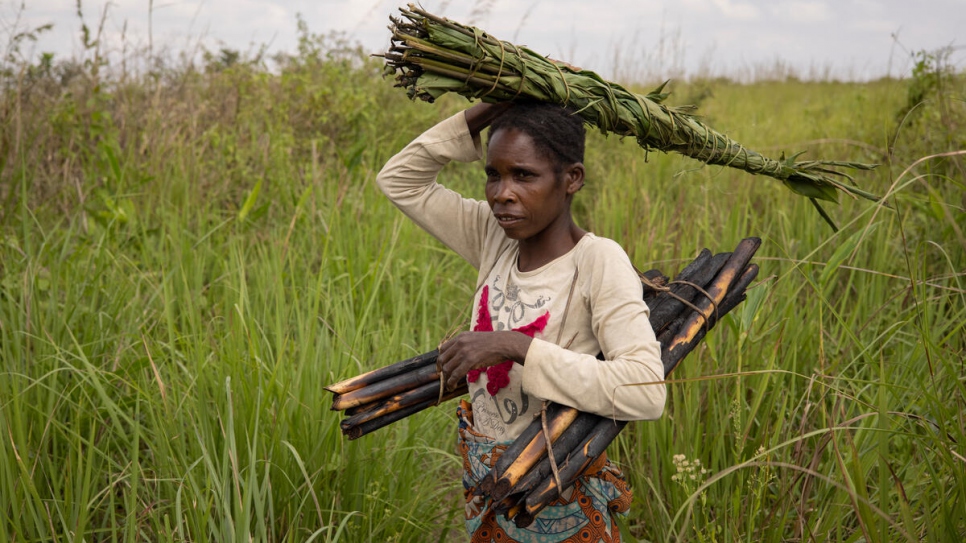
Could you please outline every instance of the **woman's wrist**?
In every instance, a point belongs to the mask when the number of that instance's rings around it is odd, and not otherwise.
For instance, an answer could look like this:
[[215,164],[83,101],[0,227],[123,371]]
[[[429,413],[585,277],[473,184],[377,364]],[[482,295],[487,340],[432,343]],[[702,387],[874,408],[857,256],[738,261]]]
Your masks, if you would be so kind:
[[510,102],[496,103],[485,103],[481,102],[465,110],[464,114],[467,125],[471,135],[476,136],[512,105]]
[[525,363],[526,356],[532,341],[532,338],[520,332],[511,331],[505,333],[505,347],[507,354],[507,358],[516,362],[522,365]]

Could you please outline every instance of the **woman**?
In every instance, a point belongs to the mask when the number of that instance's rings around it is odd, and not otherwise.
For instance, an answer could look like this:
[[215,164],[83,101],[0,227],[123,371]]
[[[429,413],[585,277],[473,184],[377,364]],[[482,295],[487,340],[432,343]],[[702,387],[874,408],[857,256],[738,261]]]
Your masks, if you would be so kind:
[[[571,201],[584,184],[584,127],[579,117],[563,107],[546,104],[478,104],[428,130],[388,162],[376,179],[381,189],[405,214],[479,270],[472,314],[473,329],[440,344],[439,360],[450,389],[466,378],[470,397],[458,408],[460,449],[463,454],[467,528],[474,541],[620,541],[611,514],[627,512],[631,494],[620,472],[604,458],[524,530],[491,511],[489,500],[473,492],[500,454],[538,414],[543,400],[622,420],[657,419],[665,403],[665,385],[620,387],[632,383],[657,383],[663,379],[659,345],[648,322],[640,281],[625,252],[614,242],[582,230],[571,218]],[[468,199],[436,182],[438,172],[450,161],[470,162],[481,158],[480,132],[490,125],[485,166],[485,202]]]

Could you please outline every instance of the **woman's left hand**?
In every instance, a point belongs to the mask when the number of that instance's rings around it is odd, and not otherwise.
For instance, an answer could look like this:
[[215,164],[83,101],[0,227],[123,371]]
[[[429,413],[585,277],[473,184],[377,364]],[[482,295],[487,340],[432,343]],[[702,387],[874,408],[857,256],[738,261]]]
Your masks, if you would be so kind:
[[440,345],[438,361],[446,381],[446,389],[455,389],[471,369],[481,369],[501,363],[507,359],[523,364],[532,339],[523,333],[512,331],[501,331],[499,332],[463,332]]

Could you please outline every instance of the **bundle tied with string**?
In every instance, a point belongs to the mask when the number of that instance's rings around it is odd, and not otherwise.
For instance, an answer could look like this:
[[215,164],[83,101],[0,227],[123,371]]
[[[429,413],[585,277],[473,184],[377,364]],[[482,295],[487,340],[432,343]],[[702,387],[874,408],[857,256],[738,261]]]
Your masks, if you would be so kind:
[[667,96],[664,85],[645,95],[636,94],[615,83],[606,81],[596,73],[547,58],[529,49],[499,40],[479,29],[436,16],[410,4],[409,9],[400,9],[401,17],[391,17],[391,46],[384,56],[386,74],[395,76],[396,86],[404,87],[411,98],[432,101],[447,93],[456,93],[467,98],[497,103],[525,99],[565,105],[575,109],[586,123],[606,134],[633,137],[645,151],[676,152],[708,164],[725,166],[777,179],[796,194],[808,197],[825,220],[835,227],[818,200],[837,202],[839,192],[875,201],[878,197],[855,186],[853,178],[840,169],[869,170],[876,165],[846,161],[797,161],[801,153],[776,159],[765,157],[707,126],[694,116],[693,106],[671,107],[663,103]]
[[[627,423],[604,416],[581,412],[575,408],[544,402],[540,414],[502,454],[476,491],[491,498],[491,507],[520,526],[529,526],[538,513],[591,468]],[[657,269],[640,273],[645,301],[650,309],[649,322],[661,346],[661,355],[665,376],[669,375],[723,317],[745,299],[747,289],[758,274],[758,266],[749,262],[761,244],[759,238],[747,238],[739,243],[733,252],[714,254],[706,248],[671,280]],[[442,386],[443,375],[437,366],[438,352],[434,350],[326,387],[334,395],[332,409],[346,412],[339,426],[347,437],[355,439],[427,408],[466,394],[468,390],[465,380],[456,390],[446,391]],[[661,383],[632,383],[628,386],[665,386]]]

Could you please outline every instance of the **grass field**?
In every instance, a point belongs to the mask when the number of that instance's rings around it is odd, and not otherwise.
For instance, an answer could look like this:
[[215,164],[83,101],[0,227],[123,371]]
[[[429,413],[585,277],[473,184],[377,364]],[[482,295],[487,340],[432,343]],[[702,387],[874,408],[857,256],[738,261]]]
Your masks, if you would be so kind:
[[[454,405],[433,409],[352,443],[342,438],[323,385],[430,349],[467,319],[475,271],[407,221],[382,197],[372,181],[384,161],[421,131],[467,103],[412,104],[359,51],[304,33],[300,49],[271,66],[222,51],[199,63],[153,64],[139,71],[102,63],[92,50],[80,61],[4,65],[0,116],[0,541],[462,541],[460,463],[455,448]],[[745,236],[761,236],[760,280],[741,304],[674,373],[665,415],[660,421],[632,424],[609,452],[628,472],[636,494],[626,531],[640,541],[757,542],[800,541],[962,541],[966,536],[966,89],[963,76],[925,53],[910,78],[863,83],[764,81],[746,86],[716,79],[675,84],[670,103],[697,103],[709,124],[757,150],[882,164],[857,180],[864,189],[888,196],[889,209],[851,200],[829,208],[841,231],[834,233],[805,201],[772,180],[654,153],[647,156],[632,142],[592,134],[588,143],[588,184],[574,207],[581,226],[622,243],[638,267],[675,272],[703,247],[726,252]],[[451,166],[446,181],[466,194],[481,196],[479,165]]]

